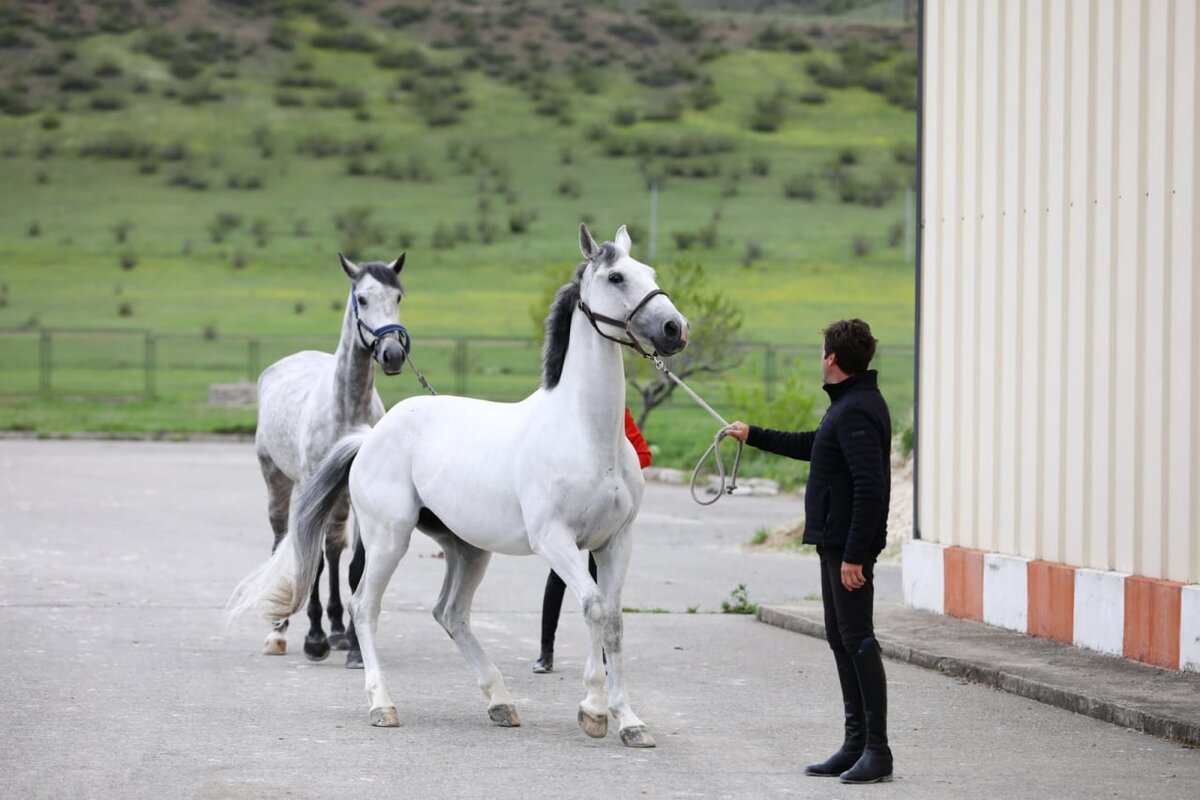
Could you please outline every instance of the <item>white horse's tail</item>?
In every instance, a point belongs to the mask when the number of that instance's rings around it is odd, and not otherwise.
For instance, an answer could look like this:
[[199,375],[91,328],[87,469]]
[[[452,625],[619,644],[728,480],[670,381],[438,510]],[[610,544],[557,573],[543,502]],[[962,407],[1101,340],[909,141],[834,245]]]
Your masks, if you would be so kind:
[[310,594],[321,564],[324,547],[323,532],[330,516],[347,487],[350,469],[370,429],[364,427],[344,437],[335,444],[310,477],[301,485],[299,495],[293,507],[288,533],[279,543],[270,559],[243,579],[235,589],[226,608],[231,620],[256,607],[270,622],[284,621],[300,609]]

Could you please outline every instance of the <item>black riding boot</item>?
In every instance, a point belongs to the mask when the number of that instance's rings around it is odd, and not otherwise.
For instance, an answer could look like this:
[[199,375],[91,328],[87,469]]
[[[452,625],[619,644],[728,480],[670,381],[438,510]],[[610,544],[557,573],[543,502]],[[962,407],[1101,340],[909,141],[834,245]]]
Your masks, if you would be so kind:
[[810,776],[835,777],[852,767],[858,761],[864,750],[866,738],[866,727],[863,712],[863,702],[853,659],[850,654],[844,651],[833,651],[837,667],[844,705],[845,721],[844,740],[839,750],[824,762],[810,765],[805,768],[805,774]]
[[863,705],[866,724],[866,745],[862,755],[854,765],[840,776],[843,783],[870,783],[892,780],[893,758],[888,743],[886,728],[887,704],[886,678],[879,645],[873,637],[867,637],[852,656],[863,697]]

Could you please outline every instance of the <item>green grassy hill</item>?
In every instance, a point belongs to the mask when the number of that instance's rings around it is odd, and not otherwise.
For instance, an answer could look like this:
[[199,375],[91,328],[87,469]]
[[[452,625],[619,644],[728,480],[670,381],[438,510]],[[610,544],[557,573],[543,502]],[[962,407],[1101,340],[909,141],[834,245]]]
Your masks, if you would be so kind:
[[[741,338],[778,344],[813,343],[822,324],[847,314],[867,318],[885,345],[912,344],[913,268],[904,251],[906,187],[913,181],[915,73],[912,31],[885,17],[894,3],[834,2],[538,3],[525,0],[340,4],[318,0],[110,0],[93,3],[57,2],[0,5],[0,112],[0,329],[119,328],[202,335],[335,337],[346,289],[334,255],[340,249],[360,259],[390,259],[407,249],[405,320],[416,338],[535,335],[529,311],[549,283],[565,280],[578,257],[575,228],[583,218],[601,238],[628,224],[641,258],[650,259],[650,184],[659,187],[653,263],[698,260],[712,284],[746,312]],[[162,408],[109,408],[102,423],[77,406],[49,412],[56,402],[12,396],[0,402],[0,426],[21,427],[185,427]],[[0,337],[0,375],[15,358],[11,341]]]

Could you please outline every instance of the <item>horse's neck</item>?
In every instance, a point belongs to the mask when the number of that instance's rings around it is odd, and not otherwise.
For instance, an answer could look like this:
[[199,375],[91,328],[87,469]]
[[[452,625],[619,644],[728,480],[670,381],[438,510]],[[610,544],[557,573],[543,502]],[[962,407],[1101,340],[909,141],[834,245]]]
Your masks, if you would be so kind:
[[371,353],[358,342],[357,321],[352,308],[348,304],[338,347],[335,353],[333,397],[339,420],[349,422],[358,421],[366,417],[374,395],[374,370]]
[[623,418],[625,403],[625,378],[620,346],[598,335],[582,312],[577,309],[573,315],[570,333],[570,340],[559,383],[553,393],[557,401],[567,404],[565,418],[578,422],[583,429],[583,434],[595,433],[602,442],[611,439],[613,430],[623,430]]

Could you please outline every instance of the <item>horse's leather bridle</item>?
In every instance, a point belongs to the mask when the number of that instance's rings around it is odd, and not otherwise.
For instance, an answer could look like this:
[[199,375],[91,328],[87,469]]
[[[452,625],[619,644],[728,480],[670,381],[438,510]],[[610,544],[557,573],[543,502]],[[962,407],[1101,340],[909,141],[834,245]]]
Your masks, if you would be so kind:
[[[403,348],[406,358],[410,354],[411,342],[407,329],[403,325],[397,324],[388,324],[376,329],[372,328],[362,321],[355,292],[352,287],[350,294],[350,298],[357,325],[357,333],[364,347],[371,352],[373,356],[378,357],[377,350],[380,341],[389,334],[397,333],[397,340]],[[364,329],[375,337],[369,344],[363,334]]]
[[[648,293],[634,308],[623,321],[612,318],[592,311],[582,299],[579,300],[578,306],[588,318],[596,332],[602,337],[621,345],[629,347],[637,352],[645,358],[653,358],[658,355],[656,350],[652,353],[646,351],[634,335],[631,328],[634,318],[646,305],[650,300],[659,295],[670,297],[663,289],[655,288]],[[618,338],[604,332],[598,327],[598,322],[602,322],[622,328],[627,339]]]

